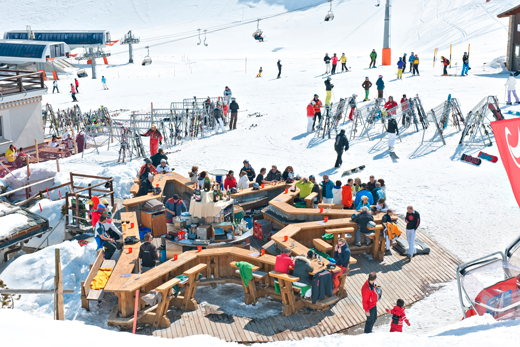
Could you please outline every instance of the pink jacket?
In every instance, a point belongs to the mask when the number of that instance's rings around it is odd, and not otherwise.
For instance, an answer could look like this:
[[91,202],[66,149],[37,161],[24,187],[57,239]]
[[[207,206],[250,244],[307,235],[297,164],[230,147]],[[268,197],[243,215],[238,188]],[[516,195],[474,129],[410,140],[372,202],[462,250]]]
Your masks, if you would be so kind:
[[332,60],[332,64],[335,65],[337,65],[338,61],[338,58],[335,56],[333,56]]
[[71,93],[76,93],[76,90],[73,84],[71,87]]

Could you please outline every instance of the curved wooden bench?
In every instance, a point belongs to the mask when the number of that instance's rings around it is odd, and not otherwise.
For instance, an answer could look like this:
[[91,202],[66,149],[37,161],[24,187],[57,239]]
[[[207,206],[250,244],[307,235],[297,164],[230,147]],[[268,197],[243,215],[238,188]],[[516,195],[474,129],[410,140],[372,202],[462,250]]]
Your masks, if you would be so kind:
[[133,184],[130,190],[130,193],[133,194],[134,198],[136,196],[138,192],[140,187],[139,186],[138,184]]
[[311,192],[308,196],[304,198],[304,200],[306,203],[307,208],[311,208],[313,205],[313,203],[314,199],[318,197],[318,193],[314,192]]
[[283,304],[283,308],[282,315],[287,316],[291,315],[297,312],[296,306],[296,302],[292,285],[293,282],[297,282],[299,279],[299,277],[292,276],[287,274],[275,271],[269,272],[269,276],[276,278],[278,281],[280,289],[280,292]]
[[327,253],[333,250],[333,246],[327,242],[322,239],[321,239],[315,238],[317,239],[313,239],[313,244],[316,248],[318,250],[322,252]]

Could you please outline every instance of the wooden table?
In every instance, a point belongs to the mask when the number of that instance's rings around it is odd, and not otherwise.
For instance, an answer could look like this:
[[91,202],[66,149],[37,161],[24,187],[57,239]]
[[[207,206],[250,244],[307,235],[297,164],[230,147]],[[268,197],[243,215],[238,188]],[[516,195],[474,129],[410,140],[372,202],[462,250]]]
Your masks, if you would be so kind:
[[39,150],[39,155],[43,158],[47,158],[56,157],[62,158],[70,155],[71,151],[65,148],[55,147],[56,148],[48,147],[44,147],[40,149]]

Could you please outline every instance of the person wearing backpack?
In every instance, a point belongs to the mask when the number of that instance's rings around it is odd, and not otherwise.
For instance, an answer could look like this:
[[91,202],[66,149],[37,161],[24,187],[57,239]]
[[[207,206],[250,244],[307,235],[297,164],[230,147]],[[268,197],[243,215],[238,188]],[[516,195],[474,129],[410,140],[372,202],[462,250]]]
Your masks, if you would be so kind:
[[390,328],[390,332],[402,332],[403,324],[404,321],[408,326],[410,326],[410,322],[409,321],[406,317],[405,315],[404,300],[400,299],[398,299],[396,305],[392,310],[386,309],[387,313],[392,314],[392,318]]
[[413,75],[415,76],[416,72],[418,77],[420,75],[419,72],[418,67],[419,63],[419,59],[417,54],[416,54],[413,61]]
[[448,76],[447,68],[449,64],[449,60],[443,56],[441,56],[441,60],[443,65],[443,75],[441,76]]
[[369,67],[369,68],[374,67],[372,68],[376,68],[376,62],[377,54],[375,50],[374,48],[370,54],[371,61]]

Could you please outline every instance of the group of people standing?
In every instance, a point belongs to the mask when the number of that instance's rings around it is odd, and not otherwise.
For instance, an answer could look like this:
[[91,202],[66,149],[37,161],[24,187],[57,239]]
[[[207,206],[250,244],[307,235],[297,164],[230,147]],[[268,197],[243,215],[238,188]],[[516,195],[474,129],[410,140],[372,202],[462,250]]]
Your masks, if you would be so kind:
[[[324,59],[326,70],[325,74],[335,74],[337,68],[338,62],[340,62],[342,67],[340,72],[347,72],[349,71],[346,65],[347,59],[344,52],[341,56],[342,57],[338,58],[336,53],[334,53],[332,59],[326,52]],[[331,67],[332,64],[332,69]]]

